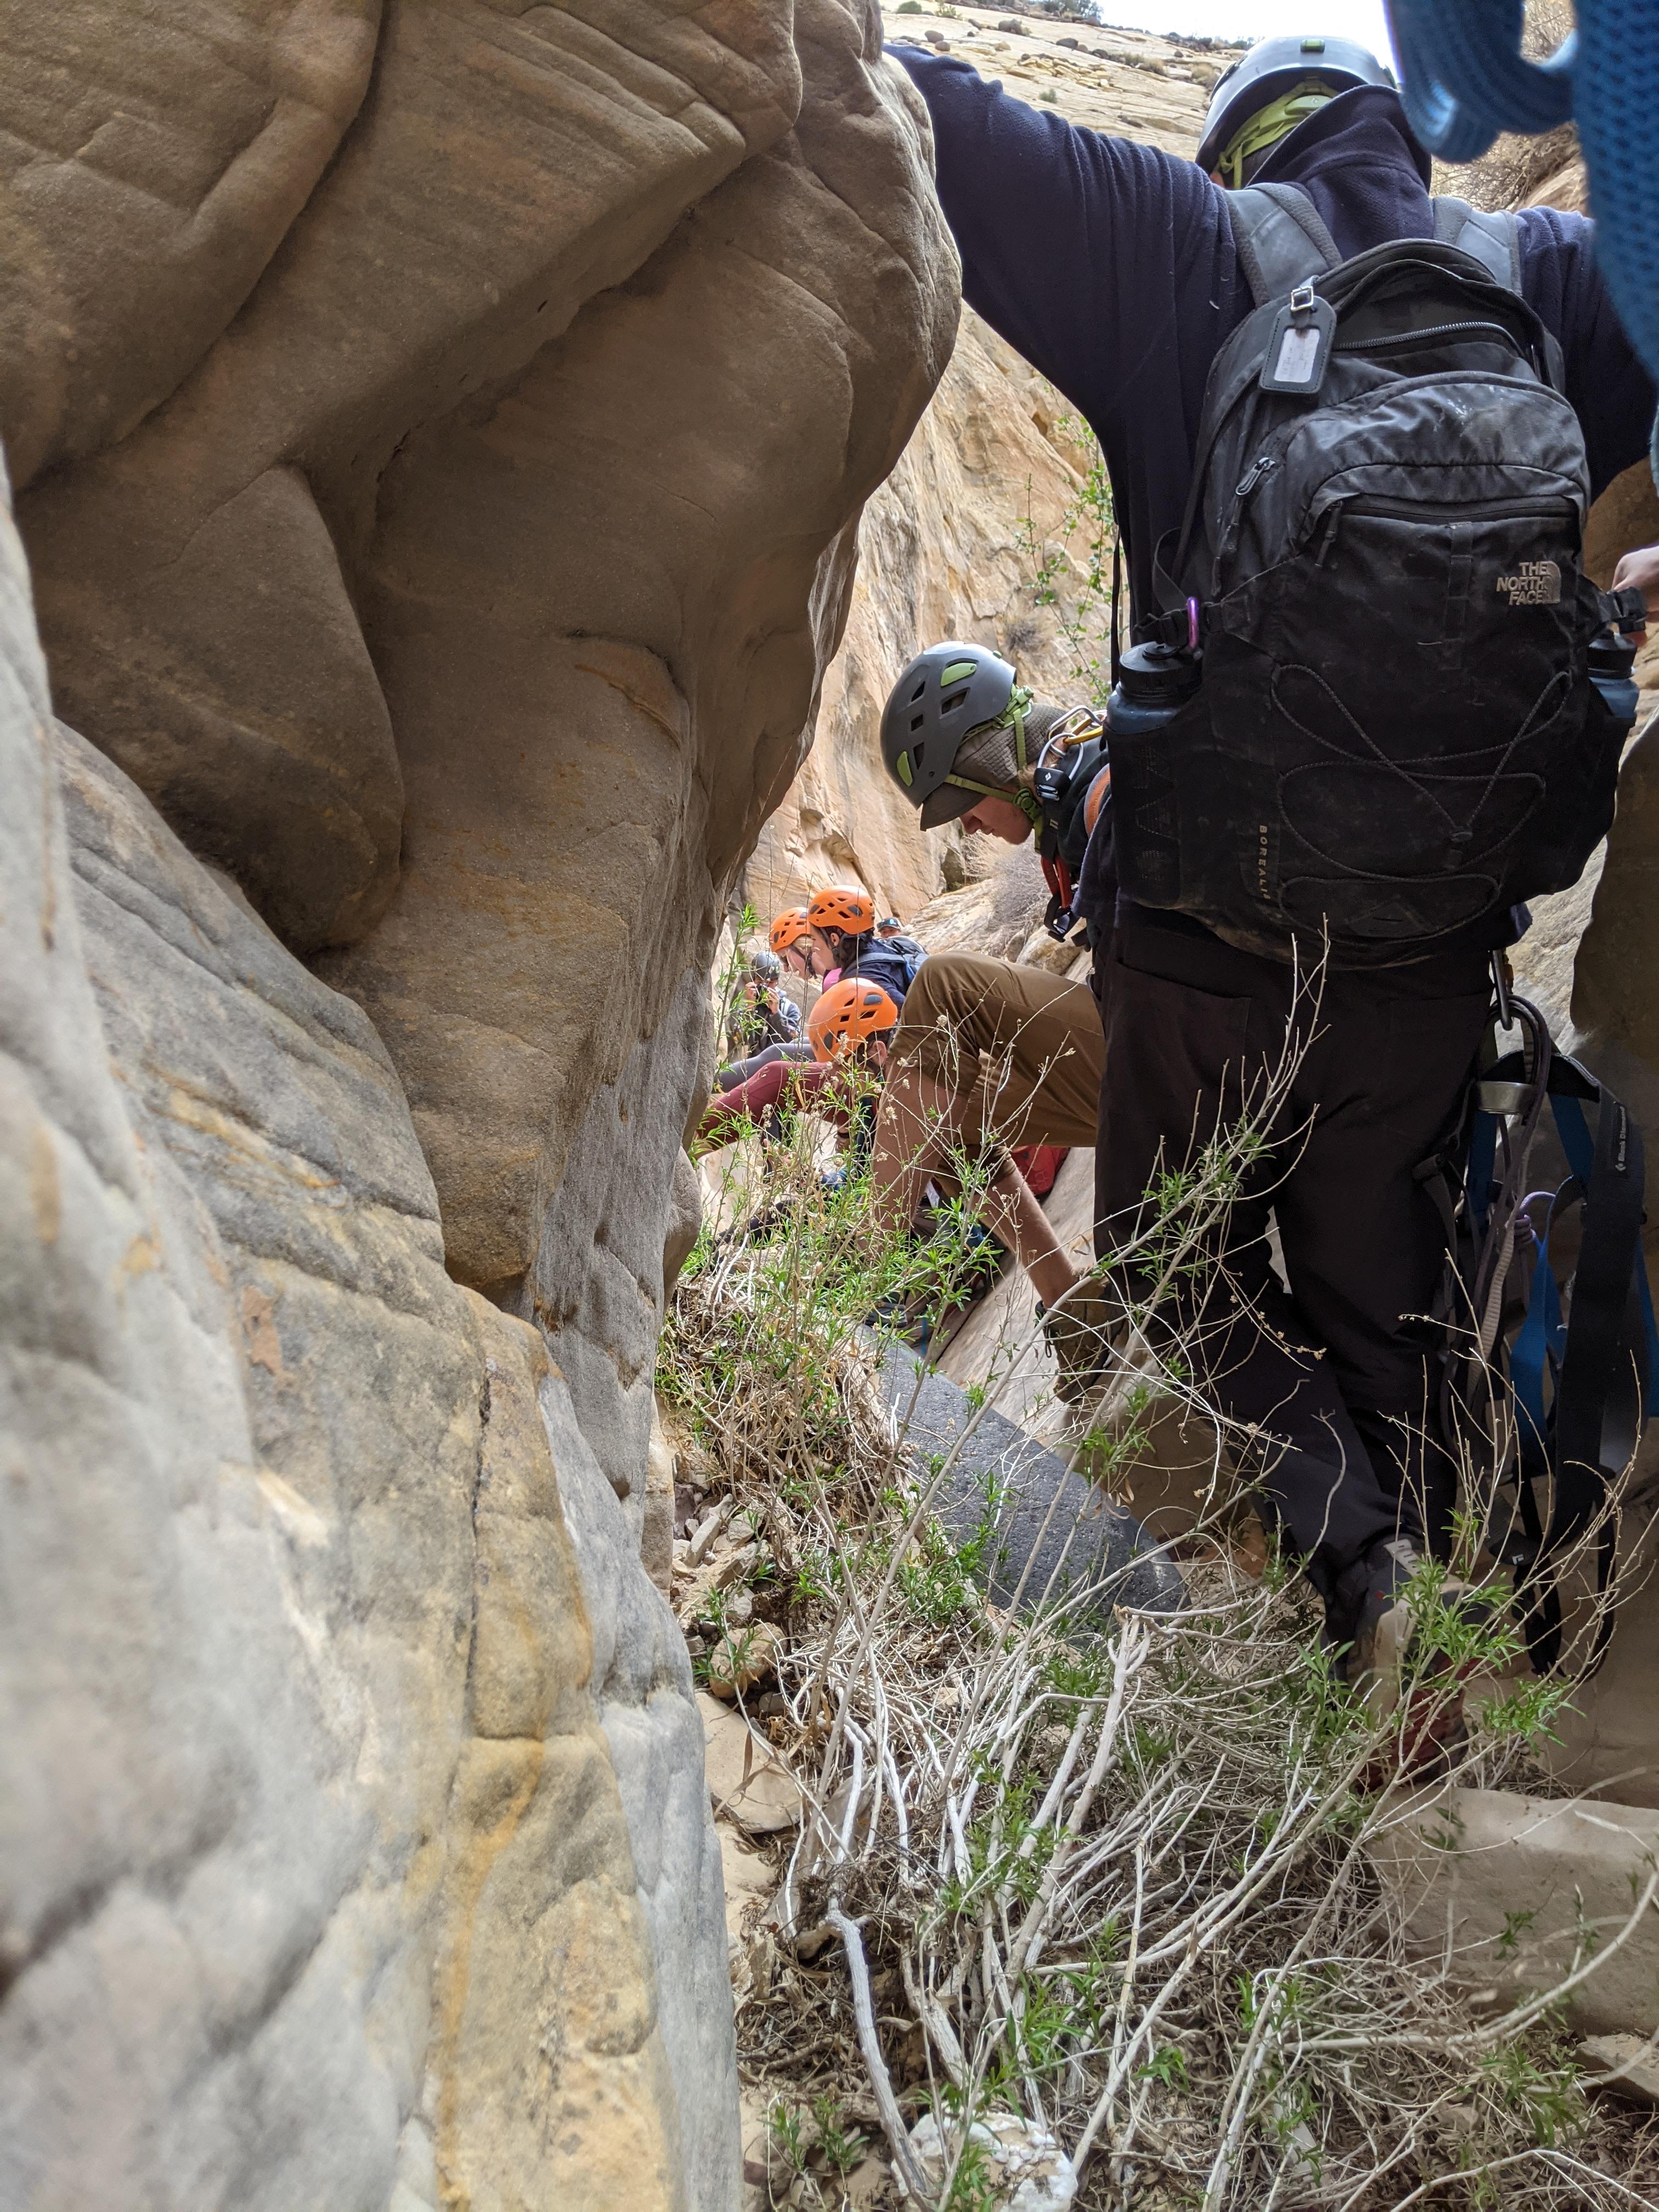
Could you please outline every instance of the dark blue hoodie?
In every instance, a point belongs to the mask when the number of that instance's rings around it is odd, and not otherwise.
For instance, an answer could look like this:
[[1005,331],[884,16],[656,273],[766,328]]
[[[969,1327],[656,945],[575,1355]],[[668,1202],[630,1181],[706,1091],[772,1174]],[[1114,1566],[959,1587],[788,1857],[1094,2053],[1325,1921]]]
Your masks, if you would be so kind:
[[[1152,607],[1151,560],[1159,537],[1181,521],[1190,482],[1205,383],[1215,353],[1255,304],[1232,242],[1223,191],[1188,160],[1083,128],[1011,97],[963,61],[896,46],[933,115],[939,197],[962,257],[965,299],[1077,407],[1096,430],[1109,470],[1137,614]],[[1647,452],[1656,392],[1619,323],[1593,259],[1594,226],[1583,216],[1530,209],[1520,215],[1523,294],[1565,350],[1568,393],[1584,429],[1594,491]],[[1340,95],[1285,139],[1254,180],[1294,182],[1308,191],[1345,256],[1396,238],[1432,236],[1426,162],[1393,92],[1366,87]]]

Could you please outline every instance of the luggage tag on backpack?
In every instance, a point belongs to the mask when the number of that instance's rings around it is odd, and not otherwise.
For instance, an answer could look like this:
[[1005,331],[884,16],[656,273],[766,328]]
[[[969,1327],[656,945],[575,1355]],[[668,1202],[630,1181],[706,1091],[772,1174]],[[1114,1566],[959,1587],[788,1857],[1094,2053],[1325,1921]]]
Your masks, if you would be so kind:
[[1311,283],[1298,286],[1272,325],[1258,386],[1266,393],[1308,396],[1316,395],[1322,386],[1337,326],[1336,309],[1316,293]]

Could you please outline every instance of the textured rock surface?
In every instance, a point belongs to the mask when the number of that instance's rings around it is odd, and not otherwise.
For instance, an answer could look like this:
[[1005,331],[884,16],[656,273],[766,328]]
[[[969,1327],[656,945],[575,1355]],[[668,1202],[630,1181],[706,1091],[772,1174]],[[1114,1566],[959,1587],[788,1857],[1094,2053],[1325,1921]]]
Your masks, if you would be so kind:
[[1650,1907],[1616,1952],[1612,1941],[1625,1929],[1659,1865],[1659,1814],[1619,1805],[1553,1805],[1511,1794],[1458,1788],[1445,1791],[1405,1812],[1377,1848],[1378,1863],[1407,1905],[1409,1936],[1422,1955],[1445,1960],[1450,1977],[1468,1987],[1498,1990],[1511,2003],[1522,1992],[1543,1992],[1562,1982],[1592,1948],[1607,1952],[1606,1959],[1564,2001],[1565,2017],[1583,2033],[1652,2035],[1659,2027],[1659,1918]]
[[593,299],[562,338],[490,399],[413,434],[384,480],[363,581],[367,628],[392,708],[407,788],[402,885],[382,923],[326,969],[368,1008],[398,1064],[440,1189],[451,1268],[501,1298],[556,1308],[568,1213],[543,1217],[570,1160],[592,1155],[605,1115],[625,1117],[643,1152],[613,1163],[635,1216],[662,1221],[674,1156],[639,1129],[641,1097],[678,1136],[702,1058],[703,986],[726,881],[793,773],[846,604],[858,503],[891,465],[943,362],[955,321],[954,262],[921,183],[921,132],[904,81],[878,58],[874,19],[825,0],[797,9],[797,35],[811,89],[811,122],[740,168],[630,281]]
[[432,1185],[388,1058],[361,1012],[307,974],[231,890],[185,852],[120,771],[67,731],[53,740],[15,540],[7,571],[3,886],[3,1427],[6,1441],[3,1905],[9,1984],[0,2016],[0,2193],[8,2203],[269,2204],[616,2203],[725,2203],[734,2144],[719,1883],[686,1659],[538,1337],[448,1279]]
[[[1075,653],[1039,587],[1044,558],[1065,550],[1078,569],[1088,562],[1088,524],[1073,517],[1093,444],[1061,397],[978,318],[964,311],[960,341],[939,391],[897,469],[866,507],[845,641],[826,678],[813,750],[783,804],[766,826],[744,877],[744,895],[764,918],[830,880],[863,881],[884,906],[909,918],[940,890],[948,868],[957,881],[1001,865],[1002,854],[981,839],[966,856],[953,833],[925,837],[880,767],[879,715],[889,686],[921,641],[959,635],[996,647],[1051,696],[1079,697]],[[1000,28],[1000,10],[963,8],[951,15],[889,15],[890,35],[916,44],[936,40],[1021,97],[1051,104],[1077,124],[1127,134],[1184,156],[1196,146],[1207,89],[1231,52],[1104,27],[1084,30],[1076,51],[1055,43],[1080,27],[1027,16],[1017,34]],[[1062,573],[1054,581],[1068,611],[1075,611],[1076,580]]]
[[864,510],[846,639],[826,678],[812,750],[783,804],[766,825],[744,874],[744,894],[764,920],[829,881],[863,881],[886,908],[909,917],[939,890],[945,856],[963,842],[956,832],[921,836],[910,808],[881,769],[878,730],[887,690],[920,640],[969,636],[1011,654],[1034,684],[1064,690],[1071,661],[1052,613],[1036,603],[1037,559],[1027,525],[1042,538],[1057,538],[1080,483],[1084,447],[1068,432],[1062,400],[981,320],[964,310],[962,332],[939,389],[895,471]]
[[173,2206],[725,2208],[738,2191],[737,2114],[720,1876],[684,1644],[641,1568],[656,1320],[696,1219],[681,1136],[706,1071],[704,969],[732,875],[799,762],[847,608],[860,502],[894,461],[942,368],[957,320],[956,265],[927,183],[927,122],[866,0],[798,0],[793,9],[347,0],[71,0],[0,25],[8,326],[0,396],[58,707],[69,832],[56,812],[45,690],[10,548],[11,631],[23,672],[5,723],[0,1157],[6,1615],[0,1877],[0,2201]]
[[[17,32],[0,114],[18,142],[65,138],[54,191],[47,161],[24,166],[13,187],[35,216],[40,280],[59,303],[60,349],[34,360],[4,428],[35,459],[79,453],[79,465],[45,480],[22,510],[60,710],[123,763],[194,844],[231,868],[282,934],[300,949],[355,936],[385,904],[397,877],[401,807],[397,748],[347,582],[374,538],[381,475],[408,434],[522,371],[596,291],[629,278],[696,201],[793,125],[801,72],[786,18],[757,15],[740,40],[676,8],[637,9],[619,36],[602,9],[508,10],[480,0],[380,10],[376,0],[295,0],[270,11],[240,0],[175,0],[144,26],[105,0],[82,0]],[[101,390],[109,355],[133,361],[105,406],[72,404],[82,375]],[[283,153],[280,118],[308,100],[321,111]],[[132,259],[120,285],[103,282],[106,264]],[[146,78],[143,109],[127,108],[132,78]],[[118,222],[94,219],[107,198],[119,198]],[[303,97],[269,98],[288,76]]]

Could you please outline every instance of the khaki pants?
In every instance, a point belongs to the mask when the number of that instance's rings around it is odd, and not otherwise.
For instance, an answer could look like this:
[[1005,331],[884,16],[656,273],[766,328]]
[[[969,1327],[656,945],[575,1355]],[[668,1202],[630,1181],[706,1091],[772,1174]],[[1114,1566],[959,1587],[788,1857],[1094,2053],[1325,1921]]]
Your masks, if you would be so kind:
[[895,1055],[951,1091],[973,1094],[977,1104],[964,1127],[971,1144],[975,1122],[986,1144],[1091,1146],[1095,1143],[1104,1061],[1104,1037],[1098,1008],[1090,988],[1036,968],[971,954],[942,953],[927,959],[907,994],[893,1048]]

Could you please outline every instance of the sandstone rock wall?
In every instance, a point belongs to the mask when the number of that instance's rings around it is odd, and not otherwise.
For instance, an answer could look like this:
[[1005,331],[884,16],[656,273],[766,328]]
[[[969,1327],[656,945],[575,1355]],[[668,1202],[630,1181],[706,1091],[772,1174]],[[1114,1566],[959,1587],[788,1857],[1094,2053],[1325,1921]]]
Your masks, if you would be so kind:
[[[884,908],[909,917],[940,892],[1000,869],[1004,857],[991,842],[942,831],[926,837],[879,764],[878,721],[889,686],[920,643],[957,635],[994,647],[1050,696],[1083,696],[1079,651],[1066,640],[1048,590],[1074,615],[1092,528],[1078,500],[1094,453],[1093,439],[1061,397],[978,317],[964,310],[959,342],[940,386],[896,470],[866,507],[845,641],[825,680],[813,747],[788,795],[763,830],[741,889],[763,919],[836,879],[863,882]],[[954,52],[1022,98],[1045,102],[1085,127],[1120,131],[1184,155],[1196,147],[1207,89],[1233,53],[1199,43],[967,8],[888,17],[889,36]],[[1089,621],[1097,647],[1105,615],[1097,605]],[[1058,554],[1070,564],[1043,580],[1042,569]]]
[[921,836],[913,811],[882,771],[878,732],[888,688],[920,643],[954,636],[986,642],[1017,661],[1023,676],[1052,696],[1066,693],[1072,662],[1052,611],[1038,603],[1036,581],[1042,544],[1057,542],[1079,492],[1085,449],[1056,394],[979,318],[965,310],[959,339],[939,388],[896,470],[864,509],[846,638],[826,677],[812,749],[782,804],[764,826],[743,878],[744,894],[763,920],[835,880],[864,883],[884,908],[910,917],[940,890],[948,854],[956,870],[975,874],[988,861],[955,831]]
[[4,2001],[0,2011],[0,2197],[16,2204],[615,2204],[725,2203],[732,2147],[719,1892],[684,1650],[632,1560],[629,1537],[538,1335],[450,1281],[433,1187],[389,1058],[362,1012],[306,973],[234,891],[182,848],[122,771],[50,717],[20,556],[5,531],[4,855],[5,1535]]
[[380,0],[76,0],[0,26],[0,249],[7,257],[0,404],[58,713],[52,721],[17,541],[6,538],[0,986],[0,1419],[8,1490],[0,1661],[0,2202],[96,2206],[726,2208],[738,2194],[735,2087],[720,1884],[684,1646],[638,1563],[655,1323],[687,1228],[679,1138],[702,1077],[708,955],[736,871],[799,763],[848,608],[860,503],[894,462],[943,367],[957,319],[957,265],[927,182],[927,121],[863,0],[736,9]]

